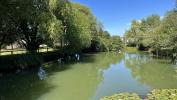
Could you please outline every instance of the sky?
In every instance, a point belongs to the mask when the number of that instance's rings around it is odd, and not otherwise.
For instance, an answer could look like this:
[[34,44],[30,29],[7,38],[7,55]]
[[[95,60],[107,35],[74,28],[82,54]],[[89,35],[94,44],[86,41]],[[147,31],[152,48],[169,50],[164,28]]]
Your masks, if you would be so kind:
[[131,22],[133,19],[139,20],[153,14],[157,14],[161,16],[163,19],[164,14],[175,7],[175,0],[72,0],[75,2],[85,5],[90,8],[92,12],[97,18],[104,26],[105,30],[106,30],[112,35],[118,35],[123,36],[124,32],[130,28]]

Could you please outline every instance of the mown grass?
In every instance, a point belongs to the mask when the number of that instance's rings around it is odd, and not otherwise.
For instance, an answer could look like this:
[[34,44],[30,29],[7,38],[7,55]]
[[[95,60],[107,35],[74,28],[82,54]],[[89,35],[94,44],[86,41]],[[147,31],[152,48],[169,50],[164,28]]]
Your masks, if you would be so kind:
[[138,52],[137,48],[135,47],[124,47],[124,49],[127,53],[131,53]]
[[[24,49],[15,49],[13,50],[1,50],[0,55],[1,56],[11,55],[16,54],[24,54],[28,52]],[[54,51],[54,49],[50,48],[48,50],[45,48],[41,48],[40,47],[39,52],[49,52],[47,51],[51,52],[49,51]]]

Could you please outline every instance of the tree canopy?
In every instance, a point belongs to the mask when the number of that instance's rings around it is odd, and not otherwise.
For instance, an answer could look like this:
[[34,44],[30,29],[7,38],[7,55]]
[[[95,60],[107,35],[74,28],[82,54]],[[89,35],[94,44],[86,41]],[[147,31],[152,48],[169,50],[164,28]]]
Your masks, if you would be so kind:
[[[113,40],[121,42],[119,37],[111,37],[109,33],[103,29],[102,24],[99,23],[96,18],[92,13],[90,9],[87,7],[78,3],[74,3],[68,0],[25,0],[27,1],[21,0],[7,0],[9,1],[0,0],[0,10],[1,8],[0,15],[0,46],[10,43],[17,42],[29,52],[37,51],[40,45],[45,44],[54,48],[62,48],[64,52],[68,50],[71,52],[79,52],[84,49],[88,49],[92,48],[99,51],[105,51],[114,50],[110,48],[121,48],[119,47],[111,46]],[[110,39],[114,38],[114,40]]]
[[[168,12],[167,12],[163,19],[159,17],[161,16],[156,15],[152,15],[140,21],[133,21],[131,27],[126,33],[125,35],[127,40],[127,45],[132,46],[137,46],[140,50],[143,48],[151,49],[155,50],[157,56],[158,55],[159,57],[159,53],[161,55],[171,55],[172,59],[174,56],[176,60],[177,44],[177,10],[176,8],[172,10]],[[165,51],[166,53],[162,52]]]

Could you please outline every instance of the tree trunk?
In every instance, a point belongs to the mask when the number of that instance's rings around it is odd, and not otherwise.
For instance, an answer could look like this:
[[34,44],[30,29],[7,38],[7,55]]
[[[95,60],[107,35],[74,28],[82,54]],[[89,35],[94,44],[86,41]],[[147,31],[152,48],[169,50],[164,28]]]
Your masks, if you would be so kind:
[[159,53],[157,48],[156,51],[156,56],[159,57]]
[[1,44],[0,46],[0,56],[1,54]]
[[37,36],[38,30],[38,28],[39,24],[37,23],[31,23],[31,29],[29,29],[28,21],[26,20],[25,20],[21,22],[21,26],[19,27],[23,30],[22,31],[20,35],[23,35],[21,36],[21,40],[25,41],[23,42],[21,42],[24,47],[25,47],[28,52],[33,53],[37,53],[38,48],[39,50],[39,45],[42,44],[43,40],[43,38]]
[[31,53],[33,52],[37,52],[37,51],[39,47],[40,46],[38,46],[34,44],[35,45],[27,45],[27,46],[26,50]]
[[11,54],[12,56],[13,52],[13,44],[11,44],[11,51],[12,49]]
[[167,59],[169,57],[168,50],[167,52]]
[[48,52],[48,44],[47,46],[47,54]]
[[60,43],[62,49],[63,47],[63,40],[61,36]]

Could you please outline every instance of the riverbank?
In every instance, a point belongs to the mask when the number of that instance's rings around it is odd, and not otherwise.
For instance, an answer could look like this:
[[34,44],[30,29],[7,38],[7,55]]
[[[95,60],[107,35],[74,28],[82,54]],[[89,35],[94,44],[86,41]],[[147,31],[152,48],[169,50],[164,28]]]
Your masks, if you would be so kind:
[[36,53],[32,53],[18,54],[10,55],[0,56],[0,73],[5,73],[14,72],[18,70],[23,70],[30,69],[35,67],[39,67],[42,63],[48,62],[56,60],[61,57],[64,56],[58,51],[48,51],[50,52]]
[[[32,54],[27,53],[21,54],[6,55],[0,56],[0,73],[4,73],[15,72],[21,70],[32,69],[30,68],[38,67],[43,63],[48,63],[46,62],[54,61],[60,59],[60,60],[64,60],[64,62],[72,57],[74,57],[74,54],[66,55],[62,53],[61,54],[61,50],[57,50],[53,51],[43,52]],[[148,53],[148,51],[140,51],[136,49],[138,48],[132,47],[125,47],[124,50],[124,52],[131,53]],[[171,63],[171,62],[168,58],[168,62]],[[88,53],[89,52],[84,52],[84,54]],[[97,52],[93,52],[91,53],[95,53]],[[161,58],[159,59],[163,59],[165,58]],[[167,60],[166,57],[165,60]]]
[[40,67],[42,64],[50,62],[57,61],[60,63],[64,63],[73,61],[81,59],[80,58],[80,56],[86,56],[86,54],[95,54],[99,52],[84,52],[80,54],[77,55],[77,59],[76,56],[74,53],[67,54],[69,53],[62,53],[62,51],[60,50],[56,50],[54,51],[43,52],[35,53],[24,53],[20,54],[6,55],[0,56],[0,73],[12,73],[30,69]]
[[84,50],[80,52],[81,53],[77,55],[77,59],[76,56],[77,53],[72,53],[65,50],[57,49],[59,50],[52,50],[44,52],[27,53],[23,53],[7,55],[1,55],[0,58],[0,73],[4,73],[17,72],[24,70],[27,70],[33,68],[40,67],[43,63],[47,63],[49,62],[58,60],[60,63],[67,62],[73,60],[79,60],[81,54],[82,55],[87,54],[87,53],[91,54],[95,53],[99,53],[99,51],[84,51]]
[[171,54],[164,51],[158,52],[159,55],[155,54],[157,53],[152,49],[146,50],[139,50],[135,47],[128,47],[126,46],[124,50],[126,51],[124,52],[131,53],[146,53],[151,54],[149,55],[156,59],[168,60],[168,62],[174,64],[174,65],[177,64],[177,58],[176,57],[174,58],[171,56],[173,55],[169,55]]

